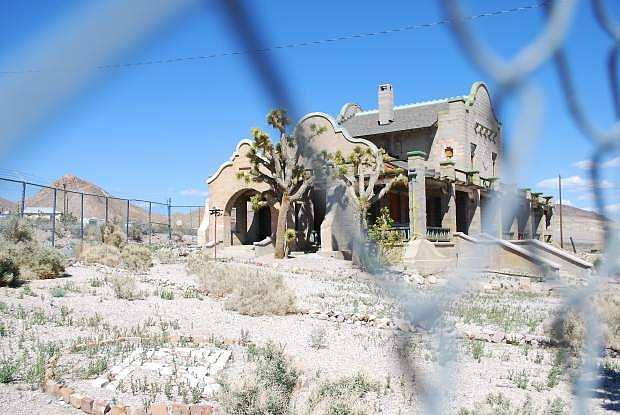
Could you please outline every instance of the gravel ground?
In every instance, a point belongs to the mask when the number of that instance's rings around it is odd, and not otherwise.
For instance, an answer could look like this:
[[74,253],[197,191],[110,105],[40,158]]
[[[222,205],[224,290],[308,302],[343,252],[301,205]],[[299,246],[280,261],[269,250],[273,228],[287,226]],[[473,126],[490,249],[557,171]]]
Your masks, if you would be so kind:
[[[434,338],[423,331],[406,334],[400,331],[317,319],[302,315],[249,317],[225,309],[221,300],[205,296],[185,299],[184,295],[198,287],[196,278],[186,272],[184,264],[155,265],[148,274],[134,276],[143,299],[129,301],[116,298],[109,282],[117,277],[127,277],[124,272],[101,266],[74,265],[67,270],[69,277],[54,280],[34,281],[19,289],[0,288],[0,300],[5,306],[0,312],[0,321],[6,326],[6,335],[0,338],[0,354],[18,354],[22,348],[32,348],[38,342],[54,342],[69,345],[94,337],[136,333],[161,334],[187,334],[239,338],[243,329],[248,331],[250,340],[259,343],[274,341],[283,345],[287,353],[303,371],[306,384],[298,394],[303,396],[322,379],[331,378],[363,372],[382,385],[383,394],[373,398],[374,411],[388,414],[417,413],[424,408],[418,394],[420,387],[438,376]],[[441,387],[446,394],[450,414],[485,400],[488,394],[501,392],[517,406],[529,396],[540,411],[553,399],[561,398],[569,409],[573,402],[571,388],[566,373],[552,389],[546,386],[556,351],[551,348],[485,343],[474,358],[474,342],[460,339],[455,346],[455,359],[444,367],[454,388]],[[312,255],[280,261],[267,257],[253,259],[240,266],[274,270],[286,274],[285,283],[295,291],[299,307],[346,313],[365,313],[397,319],[399,312],[397,305],[382,292],[369,277],[354,270],[349,262]],[[0,386],[0,414],[62,414],[79,413],[39,392],[27,390],[22,372],[15,383]],[[527,313],[530,309],[548,316],[559,302],[557,298],[543,290],[523,298],[515,296],[514,313]],[[603,390],[590,401],[592,413],[609,413],[620,408],[619,392]],[[485,296],[491,304],[504,301],[512,294],[492,289]],[[484,312],[478,320],[461,322],[498,330]],[[310,339],[322,330],[325,334],[325,348],[312,348]],[[525,333],[543,330],[541,325],[515,328]],[[172,291],[175,299],[167,300],[160,295],[162,290]],[[426,284],[424,289],[413,285],[411,289],[427,290],[432,295],[433,285]],[[612,365],[618,364],[617,376],[620,371],[618,359],[608,358]],[[463,316],[457,315],[450,318],[460,322]]]

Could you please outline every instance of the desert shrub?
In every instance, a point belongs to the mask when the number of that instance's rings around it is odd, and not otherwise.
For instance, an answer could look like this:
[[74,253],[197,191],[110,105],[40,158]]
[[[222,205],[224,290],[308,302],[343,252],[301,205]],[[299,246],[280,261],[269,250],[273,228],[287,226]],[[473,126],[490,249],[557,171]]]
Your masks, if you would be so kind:
[[132,244],[123,246],[121,249],[113,245],[105,244],[96,244],[94,245],[84,245],[81,250],[80,259],[85,262],[92,264],[96,263],[112,267],[117,267],[121,266],[131,271],[138,272],[143,272],[149,269],[152,264],[152,258],[150,250],[146,247]]
[[138,289],[138,285],[136,279],[130,276],[118,276],[113,278],[111,282],[112,288],[116,297],[120,299],[133,300],[140,299],[143,297],[143,293]]
[[121,260],[122,264],[126,269],[137,272],[145,272],[151,267],[152,263],[151,251],[146,247],[132,244],[130,245],[126,245],[121,251]]
[[25,261],[25,266],[36,275],[39,279],[45,279],[56,278],[60,276],[64,273],[65,269],[66,258],[59,252],[52,248],[38,246],[30,252],[33,254],[27,259]]
[[282,277],[276,274],[268,273],[257,273],[253,275],[250,273],[241,274],[231,295],[226,299],[225,306],[228,309],[233,310],[245,315],[257,316],[262,315],[284,315],[296,312],[295,303],[295,295],[293,291],[285,285]]
[[15,260],[11,257],[3,253],[0,257],[0,286],[13,286],[17,284],[20,276],[19,267]]
[[327,333],[325,329],[321,327],[317,327],[312,330],[308,339],[309,344],[312,348],[316,349],[327,348],[327,343],[326,339],[327,337]]
[[[605,341],[608,346],[616,350],[620,350],[620,291],[612,289],[595,297],[592,301],[596,312],[598,312],[604,329]],[[583,346],[585,339],[586,330],[583,317],[572,311],[564,311],[554,320],[549,330],[549,335],[563,346],[568,348],[574,355],[578,355]]]
[[33,240],[33,231],[30,225],[23,219],[17,216],[12,216],[4,222],[0,228],[0,235],[8,241],[16,243],[23,242],[29,242]]
[[143,237],[147,232],[145,225],[141,224],[133,224],[129,229],[129,238],[134,241],[137,242],[141,242],[143,241]]
[[248,356],[252,365],[252,369],[240,377],[236,377],[234,383],[224,382],[223,389],[219,399],[225,412],[229,414],[250,415],[268,414],[273,415],[284,415],[290,413],[290,403],[293,390],[297,382],[299,374],[290,360],[284,354],[282,348],[270,343],[263,347],[259,347],[251,345],[248,348]]
[[94,245],[84,245],[80,255],[80,259],[85,262],[91,264],[96,263],[113,267],[119,266],[121,262],[120,249],[112,245],[104,244],[96,244]]
[[202,275],[204,272],[212,267],[214,263],[214,261],[211,257],[207,251],[196,251],[191,253],[187,258],[186,267],[189,273],[198,275]]
[[324,380],[312,391],[308,400],[308,412],[314,414],[319,414],[330,415],[334,414],[353,415],[360,415],[373,413],[366,404],[363,399],[369,392],[379,392],[380,386],[378,383],[369,381],[365,375],[361,373],[354,374],[356,375],[342,377],[336,380]]
[[188,270],[198,274],[198,281],[203,291],[216,297],[226,297],[225,308],[247,315],[257,316],[262,315],[283,315],[296,312],[294,291],[287,287],[280,275],[266,271],[254,271],[248,268],[210,261],[203,255],[197,255],[188,259]]
[[165,264],[171,264],[177,262],[179,256],[174,247],[170,246],[163,246],[156,250],[155,254],[160,263]]
[[15,243],[3,241],[0,245],[0,252],[3,252],[5,257],[9,257],[20,269],[20,276],[24,279],[42,279],[55,278],[61,276],[65,270],[66,260],[65,256],[54,248],[42,246],[35,242],[23,242]]
[[101,226],[102,243],[110,245],[120,248],[124,246],[126,239],[125,234],[121,230],[119,226],[113,223],[108,223]]
[[607,345],[620,353],[620,290],[614,290],[601,295],[597,302],[597,306],[603,320],[604,320],[606,326],[606,330]]

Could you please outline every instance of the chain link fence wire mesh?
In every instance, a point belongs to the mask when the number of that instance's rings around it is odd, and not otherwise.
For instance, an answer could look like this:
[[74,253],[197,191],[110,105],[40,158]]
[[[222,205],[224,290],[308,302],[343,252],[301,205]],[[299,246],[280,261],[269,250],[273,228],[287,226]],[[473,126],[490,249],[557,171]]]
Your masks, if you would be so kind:
[[[510,141],[515,143],[505,155],[503,177],[505,183],[516,183],[528,155],[535,145],[539,135],[543,110],[542,92],[531,79],[532,73],[546,62],[554,61],[571,114],[592,143],[593,162],[590,171],[598,209],[605,216],[603,188],[597,185],[600,179],[598,166],[603,154],[618,153],[620,125],[617,121],[609,131],[599,127],[587,118],[578,99],[563,52],[566,35],[572,24],[577,2],[573,0],[548,1],[541,3],[546,13],[546,22],[539,36],[509,60],[504,60],[468,27],[468,19],[463,13],[458,0],[441,0],[441,5],[452,34],[463,50],[484,76],[496,86],[494,99],[501,120],[503,100],[509,97],[516,98],[518,102],[516,128],[510,132]],[[417,388],[425,413],[442,414],[447,412],[448,385],[453,385],[458,368],[454,353],[458,341],[453,324],[445,318],[447,309],[476,289],[476,281],[483,275],[480,271],[492,258],[482,253],[476,266],[461,264],[447,277],[449,284],[428,294],[418,292],[397,281],[386,270],[375,272],[375,280],[402,304],[404,310],[413,325],[424,328],[434,336],[437,356],[434,375],[423,373],[406,358],[402,362]],[[618,274],[618,234],[606,224],[605,266],[580,286],[565,285],[565,304],[567,308],[581,315],[585,324],[586,340],[582,346],[583,361],[573,381],[575,396],[574,411],[581,414],[589,413],[588,399],[599,384],[597,359],[602,351],[602,334],[600,317],[590,302],[592,296],[604,289],[610,278]],[[275,69],[277,65],[268,54],[257,53],[249,56],[250,62],[269,97],[278,104],[292,109],[291,113],[297,117],[295,95]],[[247,18],[247,12],[238,1],[221,1],[231,27],[239,28],[239,39],[246,50],[266,50],[255,22]],[[615,59],[620,39],[620,27],[607,12],[601,0],[592,0],[600,25],[613,37],[614,44],[610,52],[610,85],[616,110],[619,102]],[[513,218],[516,208],[510,197],[503,197],[499,194],[491,200],[488,212],[501,212]],[[358,237],[356,250],[364,253],[364,238]],[[545,274],[546,279],[555,280],[562,286],[564,280]],[[351,228],[341,223],[342,231]]]

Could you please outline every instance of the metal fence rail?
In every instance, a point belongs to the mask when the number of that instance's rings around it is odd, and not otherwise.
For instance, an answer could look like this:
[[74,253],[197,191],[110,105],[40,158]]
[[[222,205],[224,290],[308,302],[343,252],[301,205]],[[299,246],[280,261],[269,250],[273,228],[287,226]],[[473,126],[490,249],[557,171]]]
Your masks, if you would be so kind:
[[36,231],[38,239],[55,246],[61,238],[65,243],[74,240],[92,240],[99,237],[100,225],[111,223],[118,225],[124,232],[127,240],[151,244],[169,241],[187,244],[196,244],[197,231],[204,209],[203,205],[173,205],[171,197],[164,202],[132,198],[121,198],[106,194],[92,193],[40,184],[6,177],[0,177],[0,221],[16,215],[28,221]]

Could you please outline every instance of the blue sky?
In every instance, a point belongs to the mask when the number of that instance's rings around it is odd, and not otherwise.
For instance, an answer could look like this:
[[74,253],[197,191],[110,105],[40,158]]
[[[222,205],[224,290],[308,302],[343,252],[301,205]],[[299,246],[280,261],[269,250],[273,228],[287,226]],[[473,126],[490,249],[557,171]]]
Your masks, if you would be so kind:
[[[104,187],[118,196],[162,200],[171,197],[174,203],[201,204],[207,189],[205,179],[229,158],[238,140],[247,137],[252,126],[265,127],[265,115],[276,103],[271,102],[249,63],[248,56],[240,55],[198,61],[98,71],[91,81],[60,102],[20,134],[0,158],[0,175],[23,173],[31,180],[48,182],[65,173],[72,173]],[[475,80],[486,80],[459,48],[446,25],[412,31],[271,52],[302,113],[321,111],[336,115],[344,102],[357,102],[365,108],[376,108],[376,85],[389,81],[394,85],[396,105],[465,94]],[[246,3],[254,22],[260,27],[269,46],[434,22],[443,18],[439,6],[435,1],[385,0],[381,2],[337,1],[288,2],[277,0],[257,0]],[[544,95],[544,120],[536,151],[530,155],[519,184],[556,195],[554,179],[559,174],[567,178],[564,196],[571,204],[585,208],[593,208],[585,166],[593,149],[568,114],[553,65],[547,63],[531,78]],[[205,1],[188,8],[109,63],[119,63],[210,54],[243,49],[214,1]],[[581,1],[568,37],[567,50],[581,100],[591,118],[605,127],[613,123],[613,114],[605,64],[610,41],[595,23],[589,3]],[[21,70],[19,54],[46,37],[50,28],[92,3],[81,1],[46,2],[26,0],[0,3],[0,71]],[[510,56],[537,34],[543,22],[541,9],[479,19],[470,24],[503,56]],[[617,188],[620,160],[611,155],[603,172],[610,210],[620,212]],[[468,14],[534,4],[537,0],[478,1],[463,2]],[[505,127],[506,146],[519,146],[509,136],[516,123],[514,102],[509,100],[499,115]],[[21,75],[0,75],[0,83],[18,82]],[[620,16],[620,4],[610,1],[615,15]],[[97,53],[98,42],[92,42],[93,55]]]

